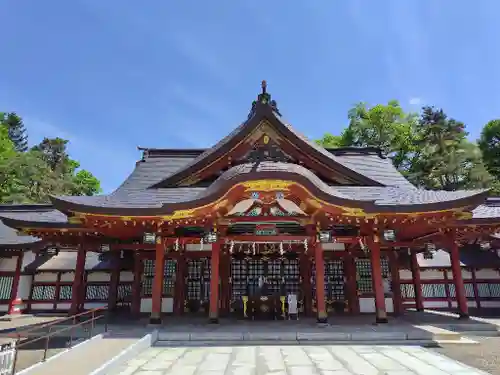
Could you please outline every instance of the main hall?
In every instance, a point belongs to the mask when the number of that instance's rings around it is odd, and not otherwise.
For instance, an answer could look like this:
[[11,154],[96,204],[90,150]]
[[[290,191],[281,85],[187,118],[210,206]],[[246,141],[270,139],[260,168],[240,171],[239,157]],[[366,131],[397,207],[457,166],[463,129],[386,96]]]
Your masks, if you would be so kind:
[[[140,148],[142,155],[130,176],[112,194],[101,196],[53,196],[51,204],[2,206],[0,210],[3,277],[11,281],[3,284],[9,311],[16,308],[26,311],[67,311],[72,314],[101,305],[135,316],[147,313],[152,325],[181,316],[204,317],[215,324],[223,316],[252,320],[277,320],[313,317],[323,324],[339,315],[370,313],[376,323],[386,323],[392,314],[401,314],[408,305],[422,311],[427,297],[421,262],[445,255],[449,261],[448,266],[435,266],[447,277],[431,285],[443,285],[443,296],[433,297],[435,302],[447,298],[462,318],[467,319],[472,300],[478,305],[500,306],[499,280],[500,259],[493,247],[500,222],[500,210],[485,190],[433,191],[416,188],[393,166],[391,159],[374,148],[346,148],[326,149],[309,140],[287,123],[263,81],[261,90],[241,125],[209,149],[166,149]],[[464,257],[471,259],[489,259],[482,265],[464,266]],[[487,285],[489,295],[481,297],[482,284]]]

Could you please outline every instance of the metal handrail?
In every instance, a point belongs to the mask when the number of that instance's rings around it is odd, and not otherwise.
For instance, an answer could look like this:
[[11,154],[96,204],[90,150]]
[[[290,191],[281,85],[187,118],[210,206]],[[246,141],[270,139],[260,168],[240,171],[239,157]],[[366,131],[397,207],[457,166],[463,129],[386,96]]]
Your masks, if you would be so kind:
[[[18,335],[15,344],[15,351],[13,363],[12,375],[15,374],[19,348],[41,340],[46,339],[43,355],[42,362],[47,359],[47,352],[49,348],[50,338],[64,331],[70,331],[70,339],[69,348],[73,347],[73,329],[90,323],[89,338],[91,338],[95,327],[95,322],[100,319],[105,318],[104,327],[104,332],[107,332],[108,328],[108,313],[107,308],[97,308],[65,318],[61,319],[36,327],[37,329],[49,327],[49,333],[20,343],[22,336]],[[68,320],[72,320],[72,324],[70,325],[51,332],[54,325]],[[89,314],[91,314],[90,319],[77,323],[76,319]],[[30,329],[19,333],[21,334],[34,331],[36,329]],[[107,313],[104,315],[96,315],[96,312],[103,312]]]
[[76,318],[82,317],[91,314],[94,316],[94,313],[100,311],[107,311],[107,307],[101,307],[89,310],[71,316],[58,319],[39,325],[34,326],[26,330],[13,333],[9,333],[1,337],[14,338],[18,339],[31,332],[56,325],[66,321],[71,320],[75,321],[75,317]]

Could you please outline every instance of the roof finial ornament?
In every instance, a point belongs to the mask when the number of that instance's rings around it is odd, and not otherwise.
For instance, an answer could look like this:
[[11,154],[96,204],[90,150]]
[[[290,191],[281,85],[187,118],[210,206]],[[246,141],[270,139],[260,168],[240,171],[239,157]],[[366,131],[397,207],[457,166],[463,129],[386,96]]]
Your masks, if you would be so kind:
[[281,116],[281,115],[277,107],[277,105],[276,101],[271,99],[271,95],[267,92],[267,82],[268,81],[265,80],[261,81],[261,86],[262,90],[260,94],[258,96],[257,100],[252,103],[252,108],[249,114],[248,118],[250,118],[255,114],[257,107],[257,103],[262,104],[270,106],[273,111],[278,115]]

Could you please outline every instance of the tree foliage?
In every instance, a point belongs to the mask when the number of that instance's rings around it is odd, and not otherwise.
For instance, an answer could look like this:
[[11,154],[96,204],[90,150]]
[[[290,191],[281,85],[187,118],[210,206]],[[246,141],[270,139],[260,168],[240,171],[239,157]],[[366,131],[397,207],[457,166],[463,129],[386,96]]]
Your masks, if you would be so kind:
[[[16,145],[16,141],[12,137],[8,127],[5,123],[0,123],[0,203],[48,203],[51,195],[93,195],[101,191],[99,180],[88,171],[79,169],[80,164],[69,157],[67,150],[68,141],[60,138],[45,138],[40,144],[25,150],[21,147]],[[18,121],[22,124],[22,120]]]
[[447,116],[443,110],[428,106],[422,108],[419,114],[405,113],[397,101],[391,101],[385,105],[379,104],[371,107],[364,103],[357,103],[348,113],[348,127],[339,135],[327,134],[316,143],[328,147],[350,146],[365,147],[377,147],[392,159],[394,166],[418,187],[440,190],[452,190],[476,188],[490,188],[493,194],[500,194],[500,120],[492,121],[485,126],[479,143],[472,142],[467,139],[468,134],[463,123]]
[[497,180],[500,180],[500,119],[496,119],[487,123],[482,130],[479,142],[479,147],[481,150],[483,155],[483,159],[487,169]]
[[13,142],[15,150],[19,152],[26,152],[28,149],[28,138],[26,129],[24,124],[21,118],[17,114],[13,112],[7,113],[0,112],[0,124],[4,125],[7,129],[9,138]]

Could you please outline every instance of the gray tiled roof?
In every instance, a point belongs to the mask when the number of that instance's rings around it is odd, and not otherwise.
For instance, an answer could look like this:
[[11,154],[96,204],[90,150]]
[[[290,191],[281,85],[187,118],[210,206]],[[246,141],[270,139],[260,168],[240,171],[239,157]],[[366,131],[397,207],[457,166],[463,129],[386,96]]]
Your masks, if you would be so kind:
[[[60,251],[57,255],[49,256],[39,256],[31,263],[26,266],[24,270],[31,271],[42,271],[65,270],[76,270],[77,251],[70,251],[66,250],[64,251]],[[86,255],[85,270],[108,270],[112,268],[112,265],[110,261],[101,260],[99,256],[101,254],[94,252],[87,252]]]
[[18,220],[29,221],[45,222],[52,223],[63,223],[67,222],[67,216],[59,211],[55,209],[40,210],[34,209],[36,210],[20,210],[4,211],[0,211],[0,218],[5,218]]
[[94,206],[107,207],[128,207],[132,208],[149,207],[160,207],[166,203],[175,203],[193,200],[202,192],[207,188],[161,188],[159,189],[137,190],[122,191],[105,196],[69,196],[57,197],[63,200],[74,203]]
[[[284,171],[299,174],[307,178],[322,191],[338,198],[365,201],[371,201],[380,206],[393,205],[413,205],[439,203],[466,198],[483,192],[483,190],[443,191],[431,191],[413,188],[409,189],[398,187],[367,187],[345,186],[328,186],[315,175],[305,168],[298,165],[283,163],[265,162],[260,164],[257,170],[262,172],[269,171]],[[245,164],[233,167],[226,172],[208,188],[166,188],[131,191],[106,196],[86,197],[58,197],[69,202],[94,206],[120,208],[118,207],[141,208],[160,207],[165,204],[190,201],[215,192],[223,181],[229,180],[237,175],[255,171],[251,165]]]
[[[500,259],[495,251],[487,251],[476,249],[468,249],[460,248],[460,265],[464,267],[487,268],[500,267]],[[446,250],[440,249],[433,253],[433,257],[430,259],[426,259],[423,253],[417,254],[418,265],[422,268],[451,268],[451,260],[450,255]]]
[[374,201],[379,205],[401,205],[424,204],[436,203],[460,199],[475,195],[485,190],[439,191],[434,191],[412,188],[409,189],[401,187],[367,187],[345,186],[335,186],[336,190],[351,199],[369,201]]
[[473,210],[473,218],[487,219],[488,218],[499,218],[500,221],[500,205],[489,205],[488,202],[487,203],[479,206]]
[[415,188],[394,166],[391,159],[387,158],[381,158],[378,154],[374,153],[355,152],[336,156],[336,160],[345,166],[378,182],[386,186],[396,186],[411,189]]
[[25,244],[30,245],[35,243],[39,241],[39,239],[35,237],[31,236],[22,236],[17,234],[17,231],[3,224],[0,219],[0,247],[6,247],[13,246],[18,247]]
[[174,157],[170,156],[162,157],[149,157],[145,156],[144,160],[139,161],[131,174],[127,178],[111,195],[126,193],[132,190],[144,190],[171,175],[176,171],[187,165],[194,157]]

